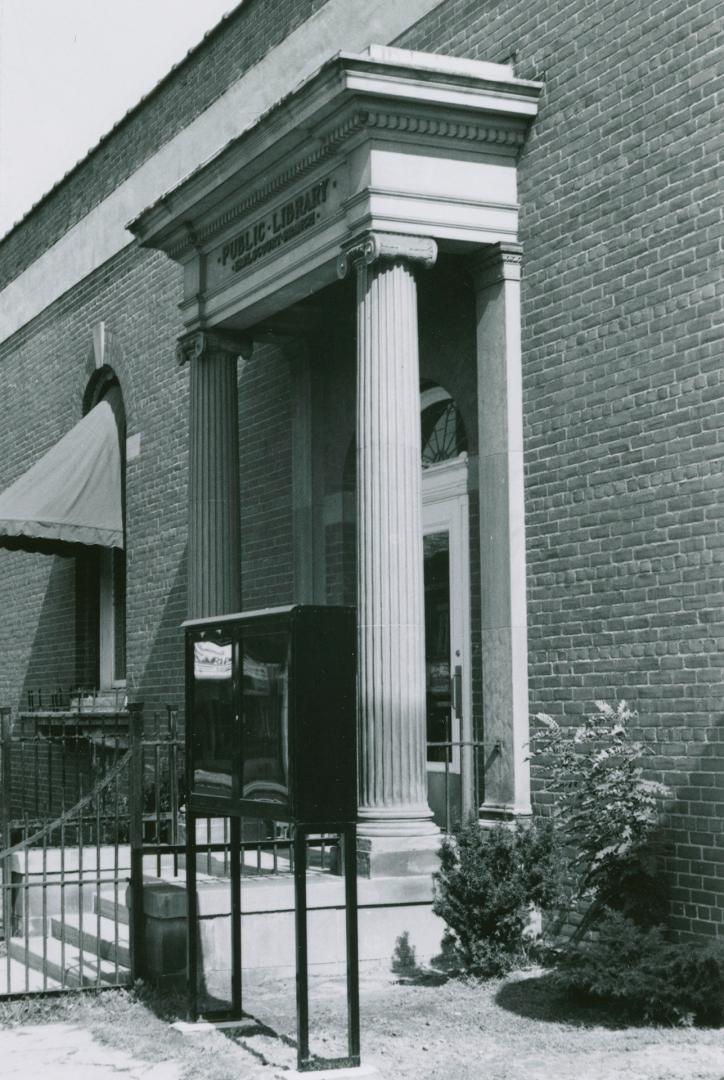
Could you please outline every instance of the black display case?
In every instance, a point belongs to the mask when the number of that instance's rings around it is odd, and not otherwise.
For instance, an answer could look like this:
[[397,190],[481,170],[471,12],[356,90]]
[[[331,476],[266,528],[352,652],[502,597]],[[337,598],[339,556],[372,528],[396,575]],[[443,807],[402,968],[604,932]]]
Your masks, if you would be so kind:
[[220,815],[308,823],[353,821],[356,815],[357,789],[355,678],[355,616],[352,608],[299,605],[186,622],[188,810],[195,815]]

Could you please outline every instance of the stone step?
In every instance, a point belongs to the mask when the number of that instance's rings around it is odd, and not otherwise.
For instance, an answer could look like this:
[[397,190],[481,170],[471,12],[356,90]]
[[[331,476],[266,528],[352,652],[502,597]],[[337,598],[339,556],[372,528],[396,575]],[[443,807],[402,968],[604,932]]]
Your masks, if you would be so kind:
[[[98,957],[69,943],[65,943],[49,936],[34,935],[28,939],[27,965],[34,971],[47,974],[48,979],[56,980],[60,989],[100,985],[104,986],[127,985],[131,982],[130,970],[123,966],[117,966],[112,962]],[[24,938],[12,938],[8,943],[8,952],[12,958],[24,964],[26,955]]]
[[54,939],[65,942],[78,947],[82,945],[84,954],[89,954],[94,960],[98,956],[112,963],[117,960],[119,966],[130,968],[129,924],[124,924],[102,915],[87,913],[83,917],[81,934],[81,921],[79,915],[68,915],[62,920],[56,917],[51,918],[51,932]]
[[93,909],[95,915],[99,913],[104,917],[116,921],[128,927],[129,921],[129,911],[125,899],[125,886],[118,887],[117,899],[112,889],[95,895]]
[[41,991],[53,991],[61,988],[61,983],[39,970],[34,969],[17,959],[3,955],[0,959],[0,998],[9,995],[31,993]]

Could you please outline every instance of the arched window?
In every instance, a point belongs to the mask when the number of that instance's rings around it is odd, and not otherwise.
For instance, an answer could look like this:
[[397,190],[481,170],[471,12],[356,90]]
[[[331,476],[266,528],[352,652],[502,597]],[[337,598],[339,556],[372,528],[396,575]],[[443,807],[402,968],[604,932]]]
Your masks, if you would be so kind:
[[454,459],[467,450],[467,441],[463,423],[458,409],[448,392],[438,385],[423,384],[420,400],[421,410],[421,455],[423,468],[448,460]]

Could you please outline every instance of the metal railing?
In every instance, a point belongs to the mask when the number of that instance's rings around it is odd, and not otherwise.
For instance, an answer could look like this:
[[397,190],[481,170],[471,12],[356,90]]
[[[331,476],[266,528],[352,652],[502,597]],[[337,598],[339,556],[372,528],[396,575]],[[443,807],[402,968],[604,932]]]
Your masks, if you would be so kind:
[[[485,776],[491,765],[501,754],[501,744],[480,739],[449,739],[427,741],[428,783],[429,799],[435,814],[435,820],[442,830],[447,833],[470,817],[475,816],[485,797]],[[436,776],[442,777],[438,784],[435,780]]]
[[[102,766],[88,751],[88,736],[52,734],[40,729],[32,735],[21,718],[14,728],[8,708],[0,710],[0,800],[2,836],[0,843],[0,884],[3,942],[0,963],[0,997],[122,985],[128,981],[129,963],[120,920],[109,916],[122,910],[129,869],[127,836],[124,843],[123,822],[127,814],[127,788],[131,751],[115,737],[113,743],[114,754]],[[38,784],[32,785],[29,764],[37,768]]]
[[73,714],[77,713],[96,715],[109,712],[118,713],[126,710],[126,688],[114,688],[104,691],[77,685],[66,689],[59,686],[50,689],[41,687],[26,690],[26,703],[23,712],[36,714],[45,712]]

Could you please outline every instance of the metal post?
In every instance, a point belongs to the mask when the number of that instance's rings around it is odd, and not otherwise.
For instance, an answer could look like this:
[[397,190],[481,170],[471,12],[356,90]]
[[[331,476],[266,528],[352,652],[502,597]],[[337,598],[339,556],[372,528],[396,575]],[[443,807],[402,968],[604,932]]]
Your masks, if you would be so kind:
[[342,831],[344,849],[345,897],[347,985],[348,1007],[348,1053],[351,1066],[360,1065],[360,1024],[359,991],[358,921],[357,912],[357,858],[356,827],[355,823],[348,823]]
[[307,902],[306,897],[307,831],[304,825],[298,823],[293,828],[295,908],[297,1035],[297,1064],[300,1071],[309,1067],[309,1010]]
[[[12,771],[11,764],[11,740],[12,728],[10,707],[1,707],[0,713],[0,849],[8,849],[13,842],[10,836]],[[10,951],[8,943],[13,931],[12,893],[11,884],[11,857],[3,860],[0,870],[2,877],[2,907],[3,933],[6,949],[6,978],[8,989],[10,989]]]
[[232,1019],[242,1019],[242,975],[241,910],[241,820],[237,815],[230,818],[230,860],[231,918],[232,974],[231,986],[232,998]]
[[195,1022],[198,1018],[198,903],[196,885],[196,836],[197,818],[189,809],[188,800],[186,807],[186,883],[187,917],[187,1015],[189,1022]]
[[169,840],[174,849],[173,854],[173,876],[178,877],[178,854],[176,849],[179,843],[178,834],[179,801],[178,780],[178,718],[176,710],[169,708],[168,713],[169,742],[167,760],[169,782],[170,832]]
[[7,848],[12,844],[9,835],[9,824],[11,817],[11,783],[12,779],[11,766],[11,711],[9,707],[0,707],[0,826],[2,847]]
[[129,831],[131,870],[131,894],[130,927],[131,964],[132,976],[134,980],[142,976],[144,967],[143,960],[145,946],[143,892],[143,718],[143,705],[138,702],[128,705],[131,748],[129,779]]

